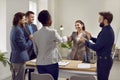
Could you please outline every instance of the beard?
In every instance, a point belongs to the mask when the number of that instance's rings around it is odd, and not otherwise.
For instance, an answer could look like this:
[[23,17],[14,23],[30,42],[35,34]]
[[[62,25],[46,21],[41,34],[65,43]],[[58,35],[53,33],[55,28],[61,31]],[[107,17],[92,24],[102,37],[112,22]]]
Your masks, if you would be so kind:
[[100,27],[104,27],[104,23],[102,23],[104,22],[100,23],[99,27],[100,25]]

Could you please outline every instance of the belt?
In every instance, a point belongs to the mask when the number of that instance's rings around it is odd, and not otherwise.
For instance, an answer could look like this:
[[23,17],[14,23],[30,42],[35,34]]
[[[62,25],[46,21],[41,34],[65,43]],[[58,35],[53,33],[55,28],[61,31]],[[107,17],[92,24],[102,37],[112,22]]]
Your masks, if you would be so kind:
[[108,60],[106,59],[111,59],[111,56],[97,56],[97,59],[103,59]]

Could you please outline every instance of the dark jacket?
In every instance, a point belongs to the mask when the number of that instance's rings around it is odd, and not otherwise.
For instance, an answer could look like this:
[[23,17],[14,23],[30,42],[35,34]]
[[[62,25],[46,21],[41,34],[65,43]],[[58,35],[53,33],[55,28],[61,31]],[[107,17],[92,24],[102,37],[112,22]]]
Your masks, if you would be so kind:
[[[32,44],[28,50],[27,49],[30,60],[36,58],[35,52],[34,51],[33,46]],[[23,29],[25,37],[28,42],[29,39],[29,35],[31,35],[28,24],[25,24],[25,27]],[[31,24],[31,25],[33,32],[33,33],[37,31],[38,30],[36,25],[35,24]]]
[[20,26],[14,26],[14,28],[13,26],[10,34],[10,37],[11,51],[10,61],[13,63],[21,63],[25,62],[29,60],[29,58],[27,50],[32,44],[32,41],[30,40],[26,41],[23,30],[22,29]]
[[98,56],[111,56],[112,47],[114,43],[114,37],[115,39],[114,34],[114,32],[111,26],[109,25],[105,27],[102,27],[102,29],[97,38],[92,38],[91,40],[95,43],[92,43],[88,41],[85,42],[88,47],[96,51]]

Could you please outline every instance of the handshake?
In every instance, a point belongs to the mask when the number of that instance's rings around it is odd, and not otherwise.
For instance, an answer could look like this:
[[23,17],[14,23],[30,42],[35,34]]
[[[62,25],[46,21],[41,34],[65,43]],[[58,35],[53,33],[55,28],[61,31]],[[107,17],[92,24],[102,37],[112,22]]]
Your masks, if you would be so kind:
[[68,40],[67,36],[63,36],[62,39],[63,42],[67,42]]

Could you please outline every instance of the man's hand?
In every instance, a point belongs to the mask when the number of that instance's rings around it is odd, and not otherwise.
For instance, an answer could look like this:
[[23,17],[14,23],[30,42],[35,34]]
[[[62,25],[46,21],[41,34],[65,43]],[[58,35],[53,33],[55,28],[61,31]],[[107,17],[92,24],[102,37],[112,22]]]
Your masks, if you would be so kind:
[[82,41],[84,44],[87,39],[83,37],[81,37],[80,39],[81,43]]
[[29,39],[33,40],[31,39],[33,39],[33,35],[31,35],[33,34],[29,35]]

